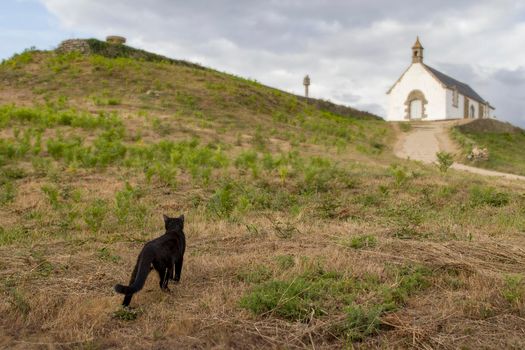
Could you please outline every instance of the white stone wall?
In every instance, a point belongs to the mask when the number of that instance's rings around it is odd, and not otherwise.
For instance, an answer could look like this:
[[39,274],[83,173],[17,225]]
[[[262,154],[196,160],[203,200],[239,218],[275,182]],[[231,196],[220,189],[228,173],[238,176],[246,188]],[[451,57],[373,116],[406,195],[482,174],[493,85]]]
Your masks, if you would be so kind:
[[[465,97],[461,94],[459,94],[458,102],[458,106],[456,107],[453,106],[453,90],[447,89],[447,119],[464,119],[464,111],[465,103],[464,101]],[[494,118],[494,111],[492,108],[488,108],[483,104],[473,99],[469,99],[469,110],[470,106],[474,106],[475,110],[475,119],[479,119],[479,109],[484,108],[485,110],[481,118]]]
[[458,103],[456,108],[453,104],[453,99],[454,91],[449,89],[446,89],[447,103],[446,101],[447,110],[446,115],[447,119],[459,119],[463,118],[464,114],[464,96],[460,94],[458,94]]
[[425,96],[428,102],[425,106],[425,113],[428,117],[422,120],[441,120],[446,119],[447,113],[447,90],[424,68],[422,64],[413,63],[401,79],[396,84],[389,93],[388,100],[389,100],[386,120],[391,121],[401,121],[405,120],[405,103],[410,92],[414,90],[420,90]]

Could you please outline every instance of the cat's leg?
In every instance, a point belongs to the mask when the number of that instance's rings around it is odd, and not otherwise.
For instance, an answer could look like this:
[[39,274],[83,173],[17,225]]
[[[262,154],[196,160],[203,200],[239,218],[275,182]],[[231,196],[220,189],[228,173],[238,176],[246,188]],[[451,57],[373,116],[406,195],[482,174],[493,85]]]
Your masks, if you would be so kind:
[[174,279],[177,284],[180,281],[182,268],[183,266],[183,257],[180,258],[180,259],[175,262],[175,275]]
[[167,271],[167,281],[172,280],[174,280],[174,263],[171,263],[168,268]]
[[168,268],[163,264],[154,264],[154,266],[157,271],[159,275],[159,286],[162,290],[169,291],[168,286],[168,280],[169,282],[168,275]]

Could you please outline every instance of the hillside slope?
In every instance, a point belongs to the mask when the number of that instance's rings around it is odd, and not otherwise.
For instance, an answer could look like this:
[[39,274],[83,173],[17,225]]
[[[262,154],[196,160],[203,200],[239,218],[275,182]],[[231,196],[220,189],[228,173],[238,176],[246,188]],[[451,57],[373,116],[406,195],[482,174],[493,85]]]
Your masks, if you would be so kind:
[[[524,184],[454,172],[440,174],[435,167],[395,159],[390,151],[394,133],[388,124],[365,115],[351,117],[352,110],[312,102],[230,75],[173,61],[25,51],[0,65],[0,292],[0,347],[19,349],[48,347],[111,348],[316,348],[496,348],[523,347],[525,246]],[[113,292],[113,284],[127,282],[142,244],[162,233],[162,214],[175,215],[186,214],[187,251],[180,285],[170,285],[171,293],[160,292],[155,274],[151,274],[143,290],[134,297],[131,310],[119,308],[122,298]]]
[[[501,122],[496,120],[480,119],[466,124],[455,127],[452,134],[456,141],[461,145],[463,153],[464,163],[478,167],[521,175],[525,175],[525,131],[508,123]],[[489,160],[468,160],[467,156],[475,146],[482,148],[487,148],[489,152]]]

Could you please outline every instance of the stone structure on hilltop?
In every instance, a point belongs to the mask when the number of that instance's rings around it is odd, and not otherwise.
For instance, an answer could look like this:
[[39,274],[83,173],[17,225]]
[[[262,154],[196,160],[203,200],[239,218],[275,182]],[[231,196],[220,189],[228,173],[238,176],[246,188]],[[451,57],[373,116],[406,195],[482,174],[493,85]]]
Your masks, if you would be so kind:
[[114,36],[107,36],[105,41],[111,44],[119,44],[121,45],[126,43],[126,38],[121,36],[117,36],[113,35]]
[[[87,40],[83,39],[71,39],[63,41],[55,51],[59,53],[78,52],[82,54],[89,54],[93,53],[91,48]],[[126,38],[121,36],[109,36],[105,39],[107,43],[115,45],[121,45],[126,42]]]
[[61,53],[75,52],[79,52],[83,54],[89,54],[91,53],[91,49],[87,41],[82,39],[70,39],[64,41],[60,44],[56,50],[56,52]]
[[303,84],[305,87],[305,97],[308,98],[309,96],[309,88],[311,81],[309,75],[306,75],[303,80]]

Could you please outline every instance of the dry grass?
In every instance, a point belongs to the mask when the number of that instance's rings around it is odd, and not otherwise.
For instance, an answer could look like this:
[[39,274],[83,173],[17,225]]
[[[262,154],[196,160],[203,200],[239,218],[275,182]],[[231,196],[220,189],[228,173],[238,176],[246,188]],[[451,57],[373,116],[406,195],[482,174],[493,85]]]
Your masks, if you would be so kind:
[[[103,133],[118,127],[92,129],[62,125],[44,127],[41,151],[33,144],[25,155],[1,156],[0,258],[0,347],[14,349],[41,348],[128,349],[197,348],[280,349],[387,348],[391,349],[524,348],[525,300],[522,277],[525,266],[525,198],[525,184],[452,172],[441,176],[436,168],[393,159],[390,149],[394,132],[382,122],[338,118],[256,84],[214,72],[154,63],[126,66],[115,62],[76,58],[61,70],[47,70],[47,53],[42,58],[16,67],[1,65],[0,74],[10,87],[0,91],[1,102],[30,106],[58,100],[65,95],[69,100],[63,107],[50,106],[54,113],[71,107],[92,113],[117,110],[125,135],[114,145],[126,148],[126,156],[111,159],[102,166],[85,166],[64,156],[53,158],[45,144],[60,131],[65,139],[81,135],[84,147],[95,147]],[[127,282],[137,255],[144,242],[161,234],[161,214],[186,214],[187,250],[181,284],[170,286],[172,293],[161,293],[155,273],[150,276],[143,290],[133,300],[134,313],[120,310],[121,297],[113,292],[113,284]],[[284,283],[290,288],[300,281],[311,296],[278,294],[275,306],[255,314],[240,302],[260,290]],[[131,153],[133,149],[148,150],[161,141],[171,141],[194,158],[178,160],[176,150],[159,154],[147,161]],[[11,120],[0,129],[7,146],[24,144],[14,135],[36,129],[37,122]],[[117,106],[94,105],[89,96],[102,86],[122,102]],[[177,184],[166,183],[161,169],[148,180],[148,166],[175,163],[167,172]],[[144,95],[153,80],[163,93],[156,98]],[[226,157],[227,161],[209,169],[209,155]],[[180,142],[198,138],[197,149]],[[285,305],[292,305],[290,317],[283,317]],[[370,332],[359,328],[370,324]],[[23,101],[13,99],[25,93]]]

